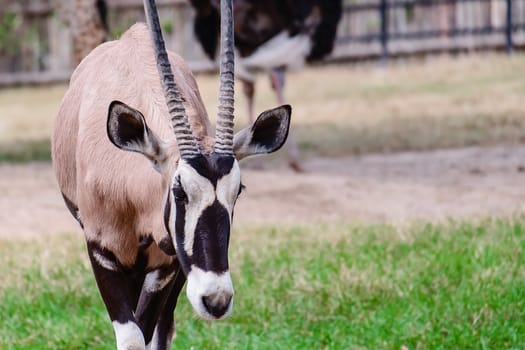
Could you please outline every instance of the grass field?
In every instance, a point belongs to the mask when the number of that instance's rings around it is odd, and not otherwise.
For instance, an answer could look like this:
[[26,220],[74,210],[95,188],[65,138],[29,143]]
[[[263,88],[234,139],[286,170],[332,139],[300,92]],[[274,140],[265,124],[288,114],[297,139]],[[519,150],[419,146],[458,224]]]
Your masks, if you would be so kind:
[[[364,224],[356,227],[350,221],[324,224],[307,221],[284,227],[271,226],[234,228],[230,250],[230,261],[236,294],[233,316],[223,321],[209,322],[196,318],[183,292],[175,315],[178,333],[173,348],[188,349],[525,349],[525,216],[445,222],[441,224],[408,223],[397,226]],[[289,74],[286,95],[293,107],[293,127],[304,157],[331,156],[480,145],[516,144],[525,142],[525,78],[525,56],[517,54],[511,57],[490,55],[455,59],[437,58],[421,63],[393,63],[385,69],[372,65],[314,67]],[[114,338],[112,328],[94,281],[81,235],[58,234],[29,240],[0,240],[0,349],[114,349]],[[49,160],[49,139],[53,119],[66,86],[0,90],[0,161]],[[217,76],[201,75],[197,79],[210,115],[216,112]],[[260,111],[276,104],[266,76],[259,75],[256,109]],[[240,128],[245,122],[243,96],[238,92],[236,110]],[[297,191],[309,190],[298,186]]]
[[[186,297],[182,294],[175,315],[178,327],[174,348],[183,349],[403,349],[486,349],[524,349],[525,342],[525,217],[516,217],[511,219],[487,220],[476,223],[452,222],[441,225],[418,224],[405,229],[383,226],[354,227],[344,224],[299,226],[280,229],[267,227],[234,232],[230,254],[236,297],[233,316],[221,322],[208,322],[195,317]],[[110,349],[114,347],[112,328],[98,293],[79,237],[63,236],[29,242],[1,242],[0,247],[0,339],[1,349]]]
[[[292,120],[299,144],[305,155],[338,156],[374,152],[428,149],[474,145],[513,144],[525,141],[525,105],[522,101],[525,93],[525,81],[519,73],[525,71],[525,56],[517,54],[511,57],[495,55],[465,57],[457,59],[435,58],[423,63],[393,63],[385,69],[372,64],[317,67],[290,73],[287,77],[286,97],[294,108]],[[2,119],[0,130],[0,160],[49,159],[49,139],[53,118],[67,86],[61,85],[42,88],[24,88],[0,91],[0,115]],[[208,113],[213,118],[217,110],[217,76],[200,74],[197,78]],[[266,75],[260,74],[257,83],[256,110],[260,111],[275,106],[275,99]],[[245,123],[245,102],[240,86],[237,90],[236,109],[238,127]]]

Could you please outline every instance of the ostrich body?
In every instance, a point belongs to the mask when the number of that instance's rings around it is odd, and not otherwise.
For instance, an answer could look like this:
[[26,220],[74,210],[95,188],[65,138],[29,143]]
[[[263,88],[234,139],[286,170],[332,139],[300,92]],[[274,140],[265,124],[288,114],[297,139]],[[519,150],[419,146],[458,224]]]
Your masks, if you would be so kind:
[[[255,88],[255,71],[262,70],[269,72],[271,85],[275,92],[279,104],[285,104],[284,91],[286,68],[301,67],[304,63],[322,59],[332,51],[336,35],[337,27],[342,11],[342,0],[269,0],[265,1],[249,0],[234,0],[234,23],[235,45],[237,51],[236,74],[243,84],[243,91],[247,99],[248,117],[251,123],[254,119],[253,104]],[[220,20],[218,0],[189,0],[197,12],[194,27],[195,33],[209,59],[215,60],[218,50],[219,26]],[[287,148],[289,165],[296,171],[301,171],[297,146],[292,135],[288,136]]]

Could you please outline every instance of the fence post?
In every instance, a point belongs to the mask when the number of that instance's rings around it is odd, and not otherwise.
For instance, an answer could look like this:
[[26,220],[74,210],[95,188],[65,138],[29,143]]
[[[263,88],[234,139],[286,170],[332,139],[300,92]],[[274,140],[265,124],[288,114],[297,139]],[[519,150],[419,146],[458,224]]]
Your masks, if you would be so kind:
[[383,64],[387,61],[388,57],[388,9],[387,0],[381,0],[380,5],[380,17],[381,27],[380,38],[382,53],[381,51]]
[[507,5],[506,14],[506,50],[508,54],[512,53],[513,48],[512,31],[512,0],[506,0],[506,7]]

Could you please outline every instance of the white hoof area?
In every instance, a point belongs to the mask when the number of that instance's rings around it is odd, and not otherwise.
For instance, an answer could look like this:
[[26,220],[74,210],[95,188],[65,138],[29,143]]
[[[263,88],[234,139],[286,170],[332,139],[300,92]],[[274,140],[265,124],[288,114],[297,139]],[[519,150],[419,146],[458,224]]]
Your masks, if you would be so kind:
[[[152,339],[149,344],[146,345],[146,350],[156,350],[158,349],[158,345],[160,341],[159,339],[157,326],[156,325]],[[169,332],[167,338],[168,339],[165,339],[166,343],[163,347],[161,343],[161,348],[164,348],[169,349],[171,345],[172,340],[174,331],[173,327]]]
[[124,324],[114,321],[113,325],[115,332],[117,347],[118,350],[142,350],[146,349],[144,337],[141,330],[136,323],[130,321]]

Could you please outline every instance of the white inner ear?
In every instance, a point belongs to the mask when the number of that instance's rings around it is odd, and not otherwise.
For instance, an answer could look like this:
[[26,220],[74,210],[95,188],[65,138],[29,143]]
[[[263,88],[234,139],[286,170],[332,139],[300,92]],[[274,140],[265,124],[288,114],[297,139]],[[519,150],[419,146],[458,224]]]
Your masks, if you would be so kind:
[[217,199],[228,211],[230,219],[230,225],[232,217],[233,210],[237,196],[239,192],[241,177],[240,169],[237,161],[235,160],[232,168],[230,173],[221,178],[217,183]]
[[184,249],[188,256],[192,257],[195,231],[198,220],[204,210],[214,202],[215,198],[215,192],[212,183],[206,178],[200,175],[196,170],[181,159],[178,166],[177,171],[175,176],[180,176],[180,182],[188,197],[188,204],[186,205],[185,224],[184,230],[185,234],[184,243]]

